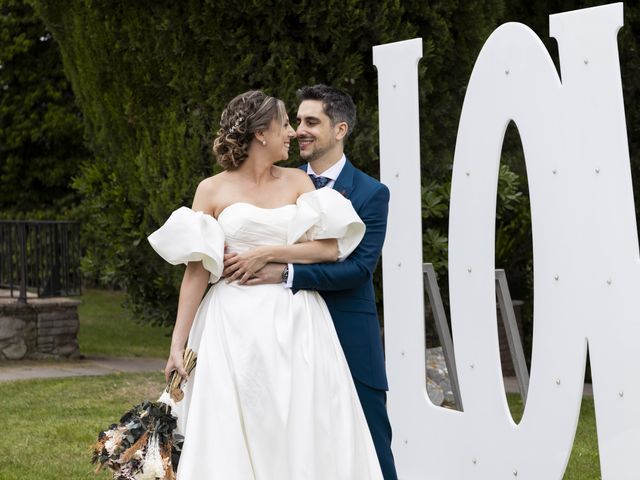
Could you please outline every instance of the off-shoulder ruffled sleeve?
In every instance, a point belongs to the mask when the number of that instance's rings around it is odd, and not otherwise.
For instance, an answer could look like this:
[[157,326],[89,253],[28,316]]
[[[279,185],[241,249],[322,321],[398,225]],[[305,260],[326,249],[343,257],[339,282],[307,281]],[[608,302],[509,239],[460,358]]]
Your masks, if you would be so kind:
[[339,261],[344,260],[359,244],[365,234],[365,225],[355,211],[350,201],[337,192],[330,188],[322,188],[298,196],[296,214],[289,225],[288,236],[288,243],[292,244],[301,241],[335,238],[338,242],[339,256]]
[[224,234],[219,224],[213,217],[202,212],[196,212],[186,207],[181,207],[173,212],[164,225],[150,235],[148,241],[156,252],[165,260],[171,264],[176,265],[181,263],[186,264],[193,261],[202,261],[204,268],[211,273],[210,283],[214,283],[220,278],[223,268]]

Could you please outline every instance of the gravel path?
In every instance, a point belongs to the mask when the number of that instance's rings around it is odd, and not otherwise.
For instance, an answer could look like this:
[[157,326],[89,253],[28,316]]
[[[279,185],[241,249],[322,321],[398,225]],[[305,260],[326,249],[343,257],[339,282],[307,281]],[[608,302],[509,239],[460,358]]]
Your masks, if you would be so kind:
[[0,362],[0,382],[49,378],[55,378],[104,375],[123,372],[131,373],[138,372],[162,372],[167,360],[160,358],[154,358],[136,357],[132,358],[122,357],[87,357],[79,360],[53,361],[36,361]]
[[[87,357],[79,360],[55,361],[39,361],[0,362],[0,382],[49,378],[55,378],[104,375],[115,373],[156,372],[162,372],[167,360],[160,358],[136,357],[129,358],[125,357]],[[504,381],[507,392],[518,393],[516,377],[506,377]],[[590,384],[585,384],[584,395],[592,395],[592,389]]]

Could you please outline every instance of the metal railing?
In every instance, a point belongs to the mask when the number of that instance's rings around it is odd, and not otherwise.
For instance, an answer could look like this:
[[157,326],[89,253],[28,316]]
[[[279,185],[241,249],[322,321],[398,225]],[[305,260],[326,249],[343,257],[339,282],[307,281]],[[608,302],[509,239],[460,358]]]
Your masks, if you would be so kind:
[[22,221],[0,220],[0,289],[7,290],[12,298],[17,294],[18,300],[25,304],[29,296],[46,297],[81,295],[79,226],[78,222],[62,221]]
[[[497,269],[495,273],[496,285],[496,293],[500,315],[504,325],[511,357],[514,367],[520,393],[524,404],[528,396],[529,375],[519,331],[504,269]],[[451,385],[452,393],[458,410],[462,411],[463,407],[458,378],[452,338],[442,300],[435,270],[431,263],[423,263],[423,277],[424,285],[432,310],[437,332],[443,351]]]

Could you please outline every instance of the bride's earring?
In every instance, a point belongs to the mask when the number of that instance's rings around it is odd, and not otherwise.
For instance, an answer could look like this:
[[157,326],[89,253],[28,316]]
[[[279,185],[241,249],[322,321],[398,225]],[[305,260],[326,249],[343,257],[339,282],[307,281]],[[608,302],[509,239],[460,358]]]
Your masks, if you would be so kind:
[[266,146],[266,142],[267,144],[266,140],[263,139],[262,141],[262,145],[265,146]]

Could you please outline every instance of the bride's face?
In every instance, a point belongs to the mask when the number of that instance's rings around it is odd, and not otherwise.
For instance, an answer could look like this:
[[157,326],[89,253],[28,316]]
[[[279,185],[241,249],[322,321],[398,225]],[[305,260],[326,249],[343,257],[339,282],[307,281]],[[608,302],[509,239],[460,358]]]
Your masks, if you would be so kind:
[[274,159],[274,161],[284,160],[288,159],[291,139],[295,137],[295,132],[289,123],[289,119],[286,115],[282,120],[275,118],[271,121],[269,129],[264,132],[264,139],[267,143],[263,147],[269,152]]

